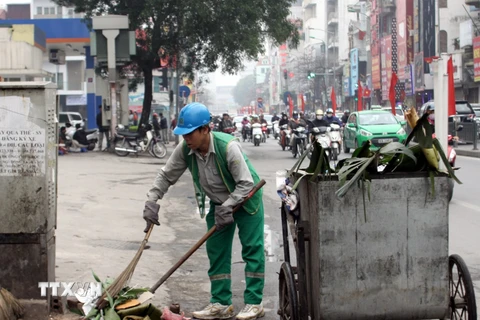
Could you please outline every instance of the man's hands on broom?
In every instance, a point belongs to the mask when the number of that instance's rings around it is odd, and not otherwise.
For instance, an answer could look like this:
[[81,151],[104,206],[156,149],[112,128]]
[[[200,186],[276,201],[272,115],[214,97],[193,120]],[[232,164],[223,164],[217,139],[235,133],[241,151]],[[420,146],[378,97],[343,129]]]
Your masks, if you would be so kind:
[[145,207],[143,213],[143,217],[145,220],[147,225],[144,231],[146,233],[149,229],[152,224],[159,225],[160,225],[159,220],[158,222],[159,217],[158,214],[160,207],[161,206],[154,201],[150,201],[150,200],[145,202]]

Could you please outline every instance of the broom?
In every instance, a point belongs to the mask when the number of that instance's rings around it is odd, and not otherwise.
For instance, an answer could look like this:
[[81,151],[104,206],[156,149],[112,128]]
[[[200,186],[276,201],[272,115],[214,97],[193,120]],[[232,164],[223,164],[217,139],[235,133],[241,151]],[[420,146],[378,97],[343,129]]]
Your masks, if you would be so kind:
[[100,310],[104,308],[108,302],[107,297],[109,295],[113,298],[118,295],[131,278],[144,250],[154,226],[155,225],[151,224],[141,244],[139,249],[133,259],[124,271],[115,279],[98,300],[96,304],[96,309]]
[[[108,302],[106,298],[109,294],[112,298],[118,295],[132,276],[144,249],[148,241],[148,239],[153,229],[153,224],[151,224],[139,249],[133,259],[127,267],[112,283],[105,291],[97,302],[95,307],[99,310],[104,309]],[[245,199],[233,210],[236,211],[259,190],[266,182],[262,179],[250,192]],[[215,227],[209,232],[210,236],[215,231]],[[172,272],[177,269],[178,265]],[[204,237],[204,242],[207,238]],[[185,260],[189,257],[187,256]]]
[[16,320],[22,317],[24,313],[24,308],[19,302],[9,291],[4,288],[0,287],[0,319],[5,320]]

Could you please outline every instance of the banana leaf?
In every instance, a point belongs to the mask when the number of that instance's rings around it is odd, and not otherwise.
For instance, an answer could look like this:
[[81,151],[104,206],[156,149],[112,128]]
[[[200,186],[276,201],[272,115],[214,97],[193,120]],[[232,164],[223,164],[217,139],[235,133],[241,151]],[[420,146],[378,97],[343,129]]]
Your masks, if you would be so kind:
[[450,178],[455,179],[453,180],[459,184],[462,184],[462,182],[456,177],[455,173],[448,160],[441,145],[438,140],[437,138],[433,139],[433,144],[436,148],[444,164],[447,169],[448,175],[449,173]]
[[[336,196],[341,199],[359,179],[365,174],[366,170],[370,164],[374,161],[375,157],[373,156],[369,158],[354,158],[348,159],[352,161],[347,161],[342,168],[339,173],[339,177],[341,188],[336,191]],[[350,180],[346,181],[349,174],[353,173],[354,171],[355,174]]]
[[415,162],[411,157],[398,153],[389,161],[387,161],[387,165],[383,171],[384,174],[396,171],[405,172],[412,172],[425,171],[427,167],[427,161],[423,152],[420,145],[416,144],[408,148],[413,154],[415,158]]
[[391,142],[381,148],[378,152],[379,154],[384,156],[388,155],[392,156],[396,154],[399,154],[404,155],[410,158],[416,163],[417,160],[413,152],[408,148],[402,144],[398,142]]
[[369,140],[362,145],[362,146],[356,149],[355,150],[352,154],[352,158],[366,158],[372,156],[372,152],[370,150],[371,145],[371,141]]

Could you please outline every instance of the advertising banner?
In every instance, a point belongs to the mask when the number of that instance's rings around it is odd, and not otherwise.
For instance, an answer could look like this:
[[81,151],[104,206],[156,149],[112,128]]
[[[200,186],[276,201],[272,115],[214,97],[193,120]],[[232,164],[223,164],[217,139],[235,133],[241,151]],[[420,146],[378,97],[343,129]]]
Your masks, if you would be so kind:
[[380,56],[378,55],[376,56],[372,56],[372,81],[373,89],[381,89],[382,83],[381,85],[381,81]]
[[350,51],[350,76],[351,90],[351,94],[349,95],[353,96],[356,88],[355,84],[358,83],[358,55],[359,53],[358,48],[355,48]]
[[474,59],[474,80],[475,82],[479,82],[480,80],[480,35],[479,37],[475,37],[473,40],[473,47],[474,53],[473,51]]
[[389,90],[390,80],[392,69],[392,39],[390,35],[383,38],[381,46],[382,46],[381,55],[381,74],[382,96],[382,100],[389,100]]

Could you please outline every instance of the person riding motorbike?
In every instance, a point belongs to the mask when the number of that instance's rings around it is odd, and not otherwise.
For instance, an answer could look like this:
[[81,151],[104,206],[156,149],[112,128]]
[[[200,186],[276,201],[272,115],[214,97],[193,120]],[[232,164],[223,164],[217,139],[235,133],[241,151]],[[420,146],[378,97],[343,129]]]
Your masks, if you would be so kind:
[[288,121],[288,116],[286,114],[282,114],[282,118],[279,121],[279,127],[282,127],[280,126],[287,124],[288,126],[289,119]]
[[317,109],[315,115],[316,115],[315,119],[311,121],[312,125],[312,127],[329,127],[330,125],[330,123],[325,119],[323,110],[319,109]]
[[[292,114],[292,118],[288,123],[288,129],[290,129],[290,130],[298,128],[300,126],[307,128],[307,124],[305,120],[299,118],[299,113],[296,111],[295,110]],[[295,141],[295,139],[290,139],[290,147],[293,147],[293,145]]]
[[245,141],[247,137],[247,129],[248,131],[247,125],[251,123],[250,122],[246,116],[245,116],[242,121],[241,123],[242,127],[242,136]]
[[280,117],[278,117],[276,112],[273,113],[272,122],[277,121],[281,120],[280,119]]
[[229,130],[234,127],[233,122],[232,122],[228,113],[225,113],[224,112],[222,121],[219,124],[219,131],[222,132],[231,134],[230,133],[232,132],[226,132]]
[[341,122],[344,124],[346,124],[350,115],[350,110],[348,109],[347,108],[344,112],[343,117],[342,115]]
[[332,108],[328,108],[326,111],[326,121],[330,124],[334,122],[336,122],[340,125],[342,125],[342,121],[337,117],[333,115],[333,110]]

